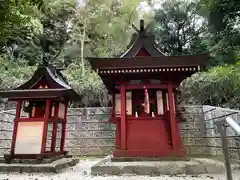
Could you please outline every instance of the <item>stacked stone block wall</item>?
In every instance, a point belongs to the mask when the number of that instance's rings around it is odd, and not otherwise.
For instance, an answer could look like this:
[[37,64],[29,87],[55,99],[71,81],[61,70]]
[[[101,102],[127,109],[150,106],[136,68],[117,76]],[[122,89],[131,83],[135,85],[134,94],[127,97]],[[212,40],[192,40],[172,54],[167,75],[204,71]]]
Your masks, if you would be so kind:
[[[232,118],[240,124],[240,111],[217,107],[209,106],[187,106],[183,108],[186,110],[182,114],[185,120],[185,122],[180,123],[181,136],[185,146],[186,151],[189,155],[194,156],[194,155],[201,156],[223,156],[222,149],[222,145],[220,135],[217,129],[216,122],[224,118],[228,117]],[[235,159],[240,159],[240,149],[239,142],[235,137],[239,137],[235,131],[230,127],[226,125],[226,134],[228,141],[230,156]]]
[[[109,124],[108,121],[111,108],[100,107],[102,108],[69,108],[68,113],[67,133],[65,149],[71,154],[76,155],[103,156],[109,154],[113,151],[115,134],[115,128],[114,124]],[[240,123],[240,115],[239,111],[209,106],[185,106],[182,112],[182,118],[186,121],[179,123],[181,135],[187,154],[191,156],[222,156],[221,139],[216,127],[215,121],[222,119],[219,117],[225,118],[223,115],[229,116],[236,120]],[[0,155],[9,152],[11,144],[12,133],[15,110],[6,110],[4,111],[0,111]],[[240,147],[238,141],[235,140],[236,134],[230,127],[227,127],[227,134],[230,152],[231,157],[239,159],[240,157]],[[51,139],[51,133],[52,125],[49,125],[47,147],[47,149],[50,149]],[[60,144],[60,138],[61,126],[59,124],[58,134],[57,147],[59,150]]]
[[[100,156],[109,155],[113,150],[114,146],[115,130],[115,125],[108,123],[109,114],[110,108],[106,108],[70,108],[68,111],[68,118],[66,140],[65,145],[66,149],[70,154],[75,155]],[[0,112],[0,156],[4,156],[2,155],[10,152],[11,142],[12,141],[13,123],[15,115],[15,110],[4,110]],[[46,150],[50,150],[52,133],[51,132],[52,128],[52,124],[49,124],[48,129],[47,141],[47,145]],[[56,149],[59,150],[60,148],[61,128],[61,124],[58,125],[57,138]]]
[[6,153],[10,153],[10,149],[12,140],[13,124],[13,123],[15,116],[15,110],[4,110],[0,111],[0,156],[1,156]]

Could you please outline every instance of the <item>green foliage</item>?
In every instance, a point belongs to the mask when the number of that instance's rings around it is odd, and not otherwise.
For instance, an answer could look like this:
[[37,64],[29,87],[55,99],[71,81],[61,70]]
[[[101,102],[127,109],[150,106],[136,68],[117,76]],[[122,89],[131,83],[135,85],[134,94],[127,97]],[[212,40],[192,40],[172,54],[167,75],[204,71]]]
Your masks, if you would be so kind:
[[170,55],[175,55],[194,54],[206,52],[206,46],[203,42],[203,35],[206,31],[205,20],[202,16],[200,16],[198,12],[199,7],[198,3],[178,0],[170,0],[163,3],[161,8],[156,10],[155,15],[155,21],[153,25],[153,32],[152,32],[155,36],[160,48],[165,54]]
[[12,89],[17,87],[19,86],[28,80],[29,80],[33,73],[36,69],[36,67],[32,66],[27,66],[26,63],[23,62],[19,63],[13,61],[9,62],[9,59],[5,57],[0,57],[0,90]]
[[227,28],[232,28],[235,24],[239,22],[240,12],[239,13],[240,5],[240,1],[238,0],[223,0],[225,1],[219,0],[201,0],[200,3],[200,4],[202,7],[203,12],[207,14],[209,19],[209,24],[211,31],[215,32],[219,32],[224,30]]
[[109,98],[107,95],[107,92],[99,76],[88,68],[85,72],[85,76],[82,76],[82,72],[81,65],[73,63],[68,66],[68,67],[63,73],[67,79],[71,87],[83,97],[83,99],[80,105],[83,106],[98,106],[106,106],[108,102]]
[[1,1],[0,8],[0,24],[1,28],[0,35],[0,50],[10,41],[14,41],[16,37],[21,38],[26,38],[27,40],[31,39],[35,35],[39,33],[41,33],[41,28],[38,21],[34,16],[33,9],[36,5],[40,7],[43,1],[40,0],[35,2],[36,1],[26,0],[4,0],[6,1]]
[[[191,103],[206,104],[216,106],[222,106],[240,109],[240,81],[239,76],[240,68],[239,64],[240,44],[239,17],[240,19],[240,1],[236,0],[228,0],[224,1],[218,0],[201,0],[200,3],[201,9],[200,13],[204,15],[208,20],[208,32],[206,36],[205,43],[212,56],[211,60],[208,65],[213,66],[219,65],[221,66],[214,67],[205,72],[198,73],[183,81],[181,88],[181,95],[182,103]],[[227,64],[234,64],[232,65],[225,65]]]
[[112,57],[117,55],[122,52],[128,43],[132,32],[131,24],[136,20],[136,7],[140,0],[130,1],[124,0],[120,2],[113,0],[100,0],[102,1],[91,0],[83,7],[79,9],[73,21],[75,22],[73,26],[71,36],[73,44],[79,44],[82,40],[82,34],[84,29],[86,32],[86,37],[83,38],[85,42],[91,50],[88,55],[96,56],[101,57]]
[[191,103],[196,104],[203,104],[217,106],[221,106],[240,109],[240,78],[239,80],[240,72],[240,65],[231,66],[233,65],[224,66],[218,66],[210,69],[206,72],[200,72],[195,74],[183,81],[180,88],[181,94],[181,101],[183,104],[187,104]]
[[[41,61],[44,53],[50,62],[59,67],[65,69],[63,72],[70,84],[84,98],[80,104],[85,106],[99,105],[106,105],[110,99],[102,82],[97,74],[91,71],[89,63],[85,57],[89,56],[104,57],[113,57],[118,55],[126,49],[133,33],[132,22],[138,27],[139,15],[136,8],[142,0],[92,0],[86,1],[84,6],[76,7],[76,0],[8,0],[0,1],[0,80],[0,90],[12,89],[27,81]],[[155,37],[162,51],[169,55],[175,55],[194,54],[208,51],[212,54],[209,66],[222,65],[194,75],[183,82],[181,86],[182,98],[184,103],[195,103],[226,106],[239,108],[240,99],[239,82],[240,41],[239,22],[239,0],[200,0],[198,4],[194,1],[169,0],[165,2],[160,9],[155,10],[154,22],[151,23],[151,32]],[[146,16],[151,22],[151,13]],[[43,39],[49,47],[43,46]],[[153,6],[152,1],[148,1],[149,6]],[[234,66],[228,66],[224,64],[234,64]]]
[[[128,43],[132,33],[131,24],[136,20],[137,16],[136,6],[139,4],[140,0],[129,1],[125,0],[120,1],[114,0],[91,0],[86,2],[85,6],[76,7],[76,0],[58,0],[40,1],[20,0],[22,1],[9,0],[4,4],[0,10],[1,17],[5,17],[2,22],[3,28],[0,32],[0,46],[2,54],[1,60],[0,87],[2,90],[15,88],[29,79],[37,65],[41,63],[43,54],[47,57],[47,60],[59,68],[64,69],[63,73],[76,91],[83,96],[83,100],[80,104],[86,106],[106,104],[109,98],[106,89],[97,74],[91,71],[89,63],[85,58],[86,56],[109,57],[117,55],[125,49]],[[11,28],[14,24],[14,30]]]
[[208,25],[208,30],[210,35],[209,37],[210,45],[209,50],[212,54],[214,58],[212,64],[213,65],[223,64],[227,63],[230,64],[234,64],[238,61],[238,57],[240,50],[240,30],[239,26],[240,18],[240,0],[200,0],[201,12],[208,20],[209,24]]

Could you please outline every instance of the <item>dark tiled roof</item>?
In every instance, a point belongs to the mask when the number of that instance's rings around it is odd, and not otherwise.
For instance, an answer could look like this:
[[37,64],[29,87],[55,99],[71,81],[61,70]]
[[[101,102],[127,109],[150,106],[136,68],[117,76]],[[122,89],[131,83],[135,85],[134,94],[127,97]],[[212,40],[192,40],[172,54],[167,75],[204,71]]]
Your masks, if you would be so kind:
[[200,55],[182,56],[171,56],[151,57],[145,57],[125,58],[88,58],[90,61],[91,65],[93,69],[109,69],[109,68],[113,69],[122,68],[137,68],[158,67],[176,67],[195,66],[199,66],[203,64],[208,58],[208,54],[198,54]]
[[138,36],[137,38],[130,48],[124,53],[119,57],[124,58],[130,58],[135,57],[135,56],[141,48],[147,49],[145,50],[153,57],[157,57],[164,56],[164,55],[160,50],[156,48],[155,43],[152,37],[149,36],[146,31],[146,28],[144,28],[144,20],[141,20],[140,23],[140,29],[136,31],[138,31]]
[[59,73],[57,69],[52,66],[51,64],[46,64],[48,65],[40,64],[37,69],[34,73],[30,80],[29,79],[26,83],[15,89],[32,89],[33,86],[43,77],[48,81],[50,86],[49,88],[59,88],[72,89],[67,83],[64,79],[62,75],[62,74]]
[[[41,98],[46,97],[44,98],[53,97],[64,97],[69,100],[80,100],[80,96],[68,85],[63,76],[57,69],[50,64],[46,63],[42,63],[44,64],[39,65],[37,69],[34,73],[30,80],[29,80],[22,85],[17,88],[13,90],[5,91],[0,92],[0,97],[9,98],[32,98]],[[49,86],[48,88],[44,89],[34,89],[34,87],[43,77],[47,82]]]
[[79,97],[77,93],[76,93],[71,89],[26,89],[24,90],[12,90],[4,91],[0,92],[0,96],[4,98],[15,99],[39,99],[52,98],[56,98],[63,97],[67,100],[78,99]]

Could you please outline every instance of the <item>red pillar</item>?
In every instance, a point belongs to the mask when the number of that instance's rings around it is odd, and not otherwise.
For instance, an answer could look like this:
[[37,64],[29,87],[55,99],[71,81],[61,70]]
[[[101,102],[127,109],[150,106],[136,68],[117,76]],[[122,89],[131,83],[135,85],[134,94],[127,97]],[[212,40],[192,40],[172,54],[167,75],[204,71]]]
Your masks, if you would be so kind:
[[174,102],[172,94],[173,94],[173,88],[171,83],[169,83],[168,86],[168,93],[169,109],[169,117],[171,126],[172,142],[173,149],[176,149],[177,141],[178,141],[177,138],[178,137],[177,132],[177,123],[175,118],[174,107]]
[[61,138],[60,151],[63,152],[64,152],[65,141],[66,137],[66,130],[67,116],[67,111],[68,103],[65,103],[65,108],[64,121],[62,123],[62,127]]
[[21,113],[22,101],[18,101],[16,107],[16,116],[14,122],[13,133],[12,137],[11,152],[11,157],[15,156],[14,155],[16,140],[17,135],[18,121],[21,115]]
[[[52,132],[51,147],[51,152],[55,152],[56,150],[57,135],[57,128],[58,122],[53,122]],[[59,104],[56,104],[54,110],[54,116],[58,116],[59,106]]]
[[121,130],[120,126],[121,122],[117,121],[116,120],[116,124],[115,137],[115,150],[120,150],[121,148],[121,143],[120,145],[121,141],[120,143],[121,135],[120,128]]
[[167,94],[165,90],[163,91],[162,92],[162,98],[163,104],[164,118],[167,119],[168,119],[168,115],[167,104],[166,94]]
[[[120,147],[120,130],[119,132],[120,128],[120,123],[117,121],[115,121],[116,125],[115,136],[115,147],[116,151],[118,149],[119,151]],[[112,98],[112,107],[113,105],[112,110],[113,114],[110,115],[110,118],[114,118],[116,117],[115,106],[115,94],[113,91]],[[112,122],[112,120],[114,119],[110,119],[111,124]]]
[[121,124],[120,122],[121,130],[121,150],[126,150],[126,96],[125,85],[123,84],[120,85],[121,101]]
[[168,138],[169,144],[172,145],[172,137],[171,122],[167,120],[169,120],[169,112],[167,108],[167,102],[168,104],[167,99],[167,93],[164,89],[163,93],[163,97],[162,95],[163,99],[163,104],[164,114],[164,118],[167,122],[166,121],[167,132],[169,137]]
[[50,116],[50,110],[51,102],[50,100],[46,100],[46,104],[45,111],[44,119],[43,130],[42,141],[41,154],[45,153],[46,147],[47,136],[48,126],[48,120]]
[[116,114],[115,109],[115,94],[113,91],[112,98],[112,113],[110,115],[110,119],[111,117],[110,122],[112,123],[114,119],[112,118],[115,118]]
[[113,93],[112,96],[112,107],[113,105],[112,109],[115,114],[115,93]]
[[53,122],[52,135],[51,148],[51,152],[55,152],[57,137],[57,122]]

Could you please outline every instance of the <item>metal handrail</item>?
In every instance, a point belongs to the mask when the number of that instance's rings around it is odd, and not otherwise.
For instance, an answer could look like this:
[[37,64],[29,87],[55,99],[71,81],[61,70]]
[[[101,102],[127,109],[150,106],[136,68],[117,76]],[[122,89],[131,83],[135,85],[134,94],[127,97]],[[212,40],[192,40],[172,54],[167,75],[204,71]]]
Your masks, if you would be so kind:
[[226,121],[229,126],[240,136],[240,125],[234,120],[230,117],[226,117]]
[[228,143],[226,135],[226,124],[228,124],[240,137],[240,126],[235,120],[230,117],[226,117],[225,119],[222,119],[216,122],[217,126],[218,126],[218,130],[220,134],[221,138],[223,151],[225,162],[226,171],[227,175],[227,180],[233,180],[232,175],[231,165],[230,160],[229,152]]

